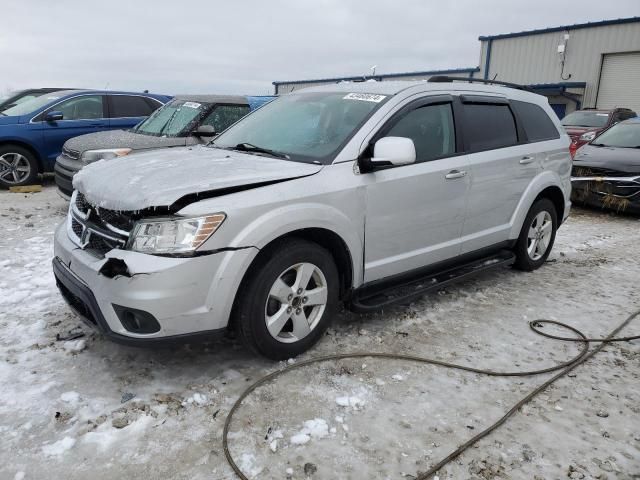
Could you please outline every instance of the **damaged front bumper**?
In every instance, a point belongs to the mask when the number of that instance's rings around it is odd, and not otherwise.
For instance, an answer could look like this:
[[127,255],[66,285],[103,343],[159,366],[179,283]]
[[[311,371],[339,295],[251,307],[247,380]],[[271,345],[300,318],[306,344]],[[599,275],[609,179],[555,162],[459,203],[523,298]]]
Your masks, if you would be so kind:
[[227,326],[236,293],[244,273],[257,253],[255,248],[238,249],[185,258],[160,257],[124,250],[115,249],[100,258],[80,248],[69,239],[65,222],[56,229],[53,266],[55,278],[61,293],[73,309],[90,325],[114,340],[123,343],[134,344],[189,340],[193,337],[208,337],[224,331]]
[[619,212],[640,214],[640,175],[634,176],[576,176],[572,177],[572,202],[601,207]]

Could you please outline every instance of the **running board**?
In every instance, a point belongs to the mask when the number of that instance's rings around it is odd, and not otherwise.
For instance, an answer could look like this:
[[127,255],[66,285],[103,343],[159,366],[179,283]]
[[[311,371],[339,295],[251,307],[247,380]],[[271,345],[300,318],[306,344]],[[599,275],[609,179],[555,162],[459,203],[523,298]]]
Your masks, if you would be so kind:
[[423,276],[406,281],[391,284],[385,287],[367,287],[354,291],[349,306],[351,310],[360,313],[364,313],[378,310],[386,306],[411,299],[455,282],[461,281],[485,271],[500,267],[512,265],[515,261],[515,254],[509,250],[502,250],[497,253],[460,265],[437,272],[431,272]]

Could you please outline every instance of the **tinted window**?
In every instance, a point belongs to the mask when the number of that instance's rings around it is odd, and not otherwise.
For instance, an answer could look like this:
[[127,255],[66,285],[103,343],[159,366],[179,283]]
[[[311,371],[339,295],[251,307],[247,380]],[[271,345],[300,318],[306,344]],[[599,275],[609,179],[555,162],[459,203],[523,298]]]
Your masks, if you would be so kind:
[[249,113],[249,106],[239,105],[217,105],[203,121],[201,125],[208,125],[213,126],[216,132],[221,132],[244,116]]
[[407,137],[413,140],[416,151],[416,161],[420,162],[434,159],[453,154],[455,150],[455,132],[451,104],[442,105],[430,105],[417,108],[406,114],[392,126],[385,136]]
[[154,109],[150,108],[144,97],[138,96],[116,95],[110,95],[110,118],[137,117],[145,117],[150,115]]
[[564,126],[593,127],[603,127],[607,125],[609,117],[608,113],[593,111],[577,111],[571,113],[563,118],[561,123]]
[[466,127],[464,134],[471,151],[480,151],[505,147],[517,144],[518,143],[516,126],[514,118],[508,105],[470,104],[464,104],[465,115],[466,119],[465,123]]
[[511,103],[525,131],[529,142],[533,142],[551,139],[555,139],[559,138],[559,134],[555,126],[542,108],[537,105],[531,103],[518,101],[512,101]]
[[70,99],[52,107],[49,111],[60,111],[63,115],[63,120],[78,120],[97,119],[104,118],[102,95],[87,95],[85,96],[77,97]]

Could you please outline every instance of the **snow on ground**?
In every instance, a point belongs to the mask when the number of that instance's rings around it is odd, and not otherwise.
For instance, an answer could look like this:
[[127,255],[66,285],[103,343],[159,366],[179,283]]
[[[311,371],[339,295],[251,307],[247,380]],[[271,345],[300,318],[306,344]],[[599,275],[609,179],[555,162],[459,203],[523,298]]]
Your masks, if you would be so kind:
[[[63,220],[66,204],[49,184],[41,194],[0,194],[0,478],[119,479],[123,478],[234,479],[221,448],[222,427],[228,410],[244,388],[264,374],[285,366],[254,357],[232,341],[166,350],[139,349],[112,344],[82,326],[57,294],[50,266],[54,226]],[[290,372],[255,391],[237,412],[228,439],[236,462],[254,479],[410,479],[495,420],[546,377],[494,378],[407,362],[361,359],[317,364]],[[541,338],[530,331],[526,322],[540,317],[568,322],[592,336],[604,336],[640,305],[638,287],[640,260],[640,220],[575,209],[569,222],[561,228],[550,263],[531,275],[508,269],[497,271],[369,316],[341,313],[321,343],[302,358],[355,351],[393,352],[422,355],[468,365],[505,370],[526,370],[554,364],[575,355],[578,347]],[[640,474],[640,342],[607,346],[604,351],[541,394],[504,425],[438,474],[440,479],[638,478]],[[640,332],[640,320],[626,333]]]

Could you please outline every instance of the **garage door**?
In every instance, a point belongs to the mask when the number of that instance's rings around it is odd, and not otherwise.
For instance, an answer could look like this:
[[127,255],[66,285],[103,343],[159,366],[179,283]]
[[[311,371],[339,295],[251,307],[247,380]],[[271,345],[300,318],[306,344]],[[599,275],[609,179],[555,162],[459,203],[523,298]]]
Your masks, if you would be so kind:
[[640,51],[635,53],[613,54],[608,54],[604,56],[597,99],[597,108],[603,108],[626,107],[634,110],[640,114]]

